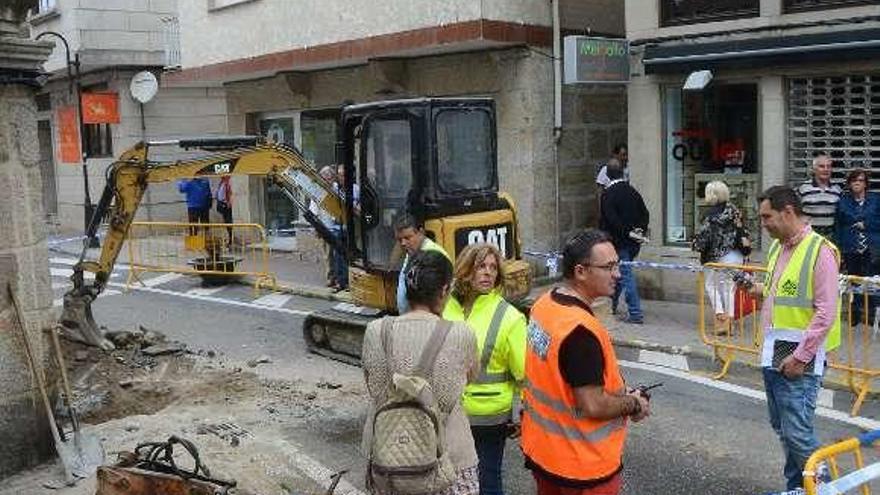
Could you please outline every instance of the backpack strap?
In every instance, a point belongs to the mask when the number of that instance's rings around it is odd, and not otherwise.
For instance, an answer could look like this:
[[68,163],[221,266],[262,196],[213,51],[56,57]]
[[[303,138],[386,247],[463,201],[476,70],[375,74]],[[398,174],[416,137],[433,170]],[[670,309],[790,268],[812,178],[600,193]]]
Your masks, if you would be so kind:
[[426,379],[430,374],[441,348],[447,337],[453,322],[441,319],[437,323],[428,341],[422,351],[416,368],[414,374]]

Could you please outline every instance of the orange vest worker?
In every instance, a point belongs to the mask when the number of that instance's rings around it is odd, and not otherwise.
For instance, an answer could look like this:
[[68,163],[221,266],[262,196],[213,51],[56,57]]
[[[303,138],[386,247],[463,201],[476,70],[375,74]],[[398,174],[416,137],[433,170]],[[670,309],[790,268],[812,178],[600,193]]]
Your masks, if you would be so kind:
[[528,348],[526,356],[526,386],[524,392],[522,430],[522,447],[526,456],[543,470],[566,479],[588,481],[608,478],[620,471],[626,433],[626,419],[621,417],[610,420],[599,420],[583,417],[578,411],[572,387],[565,381],[559,366],[560,345],[569,334],[579,327],[585,328],[593,334],[600,344],[604,362],[603,376],[605,393],[612,395],[624,394],[625,387],[608,332],[601,323],[583,306],[561,304],[554,300],[554,290],[540,297],[532,308],[528,331]]

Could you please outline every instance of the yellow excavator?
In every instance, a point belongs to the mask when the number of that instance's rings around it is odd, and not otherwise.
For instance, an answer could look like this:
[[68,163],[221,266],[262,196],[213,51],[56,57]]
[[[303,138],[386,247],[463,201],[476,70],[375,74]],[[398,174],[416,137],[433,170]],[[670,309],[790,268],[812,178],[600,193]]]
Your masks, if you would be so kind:
[[[235,175],[265,176],[279,186],[323,239],[346,256],[353,304],[343,303],[305,317],[302,332],[310,351],[358,365],[365,325],[376,318],[396,312],[396,291],[400,260],[393,227],[394,221],[405,212],[424,220],[426,233],[454,257],[469,244],[488,241],[497,245],[505,257],[504,267],[508,276],[507,296],[515,300],[527,295],[530,285],[530,266],[523,260],[515,207],[510,197],[498,191],[496,132],[494,102],[487,98],[423,98],[350,105],[342,108],[337,155],[347,178],[341,192],[325,181],[295,148],[253,136],[209,138],[140,143],[124,153],[108,168],[105,188],[85,236],[94,237],[103,218],[110,225],[97,261],[85,261],[86,247],[73,270],[73,288],[66,294],[60,323],[70,338],[109,348],[92,316],[91,304],[105,287],[148,184],[187,178]],[[162,144],[209,153],[189,160],[159,161],[150,159],[150,148]],[[333,235],[330,222],[342,226],[344,236]],[[92,283],[86,284],[85,271],[95,274]],[[317,205],[317,214],[308,205]]]

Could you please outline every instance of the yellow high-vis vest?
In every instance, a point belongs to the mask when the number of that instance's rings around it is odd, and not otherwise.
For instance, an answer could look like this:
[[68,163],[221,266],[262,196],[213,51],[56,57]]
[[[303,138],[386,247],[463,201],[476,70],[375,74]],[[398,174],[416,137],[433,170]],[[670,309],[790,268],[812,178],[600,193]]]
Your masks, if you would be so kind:
[[477,297],[467,318],[460,303],[454,297],[450,297],[444,309],[443,318],[452,321],[466,321],[475,333],[480,357],[480,374],[475,380],[467,385],[463,394],[463,405],[471,424],[476,426],[505,424],[511,420],[512,402],[524,377],[526,345],[526,320],[523,314],[504,300],[496,290],[488,294]]
[[[775,290],[770,327],[774,329],[805,332],[814,315],[814,295],[813,286],[815,265],[823,242],[830,247],[839,263],[840,255],[835,245],[817,233],[811,231],[795,248],[788,263],[778,281]],[[765,299],[770,295],[771,285],[775,275],[777,261],[782,250],[778,240],[774,240],[769,250],[768,261],[763,294]],[[841,301],[838,297],[835,321],[825,339],[826,352],[839,347],[841,336],[841,324],[840,319]]]

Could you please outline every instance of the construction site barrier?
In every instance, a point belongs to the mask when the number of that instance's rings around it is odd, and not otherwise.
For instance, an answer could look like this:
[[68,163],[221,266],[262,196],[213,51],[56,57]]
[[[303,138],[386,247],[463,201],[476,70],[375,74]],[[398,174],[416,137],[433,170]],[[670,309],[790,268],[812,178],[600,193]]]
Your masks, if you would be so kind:
[[269,250],[264,228],[258,224],[242,223],[133,222],[127,235],[129,274],[127,282],[128,286],[137,281],[143,283],[138,276],[145,272],[169,272],[202,276],[205,282],[220,281],[233,277],[252,277],[255,291],[265,288],[275,289],[277,285],[275,276],[269,269]]
[[[872,493],[869,483],[873,480],[880,478],[880,462],[875,462],[865,466],[865,457],[862,448],[871,446],[880,439],[880,430],[874,430],[846,440],[821,448],[812,454],[806,463],[803,474],[805,495],[834,495],[846,493],[856,493],[856,489],[863,495],[868,495]],[[822,463],[827,467],[831,480],[826,482],[817,479]],[[852,454],[852,463],[840,460],[838,456]]]
[[[878,336],[878,309],[872,307],[880,292],[880,277],[869,278],[849,275],[840,275],[841,315],[841,346],[827,354],[825,381],[847,388],[855,395],[850,413],[854,416],[858,413],[874,382],[880,375],[880,356],[873,352],[873,345]],[[728,325],[712,325],[711,331],[707,327],[707,320],[714,320],[714,309],[707,301],[705,282],[707,276],[721,277],[730,281],[747,273],[761,283],[766,272],[766,267],[751,265],[728,265],[708,262],[697,275],[698,317],[698,329],[701,340],[707,345],[712,347],[714,355],[721,365],[721,369],[713,378],[720,379],[726,375],[734,362],[740,358],[758,361],[764,337],[760,322],[760,308],[757,299],[750,297],[742,290],[737,290],[734,316]],[[858,307],[862,308],[858,321],[854,319]]]

